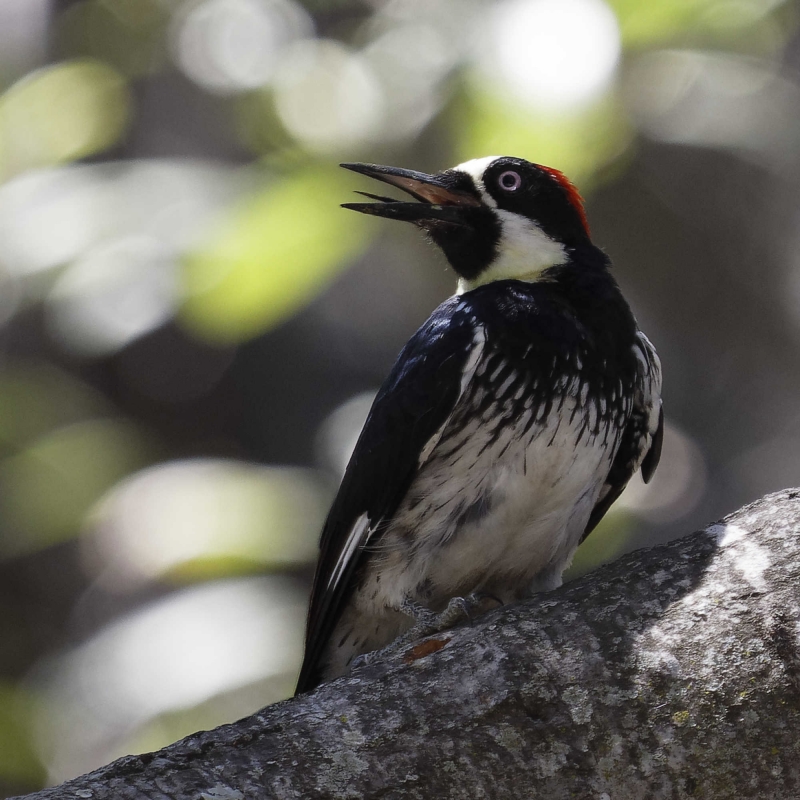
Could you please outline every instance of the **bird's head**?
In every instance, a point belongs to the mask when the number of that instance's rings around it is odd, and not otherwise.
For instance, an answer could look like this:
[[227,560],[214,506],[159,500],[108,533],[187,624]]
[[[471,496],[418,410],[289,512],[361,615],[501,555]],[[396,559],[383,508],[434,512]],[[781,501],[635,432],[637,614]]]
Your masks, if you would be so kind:
[[588,225],[580,195],[564,175],[556,170],[513,157],[490,157],[473,160],[437,174],[428,174],[399,168],[357,163],[341,164],[346,168],[400,188],[419,202],[402,201],[364,192],[358,192],[378,203],[347,203],[344,207],[365,213],[411,222],[426,231],[443,252],[460,277],[459,290],[464,291],[493,281],[506,279],[537,280],[548,268],[569,262],[572,249],[590,244]]

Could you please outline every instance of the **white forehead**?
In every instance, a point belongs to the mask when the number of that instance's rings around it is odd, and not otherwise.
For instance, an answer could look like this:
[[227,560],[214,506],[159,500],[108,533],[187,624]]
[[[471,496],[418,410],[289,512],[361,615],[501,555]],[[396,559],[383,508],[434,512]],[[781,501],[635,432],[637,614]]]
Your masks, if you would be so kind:
[[483,178],[483,174],[491,163],[501,157],[495,155],[469,160],[453,168],[455,170],[467,173],[472,177],[476,187],[481,194],[483,201],[489,206],[496,207],[496,201],[487,193]]
[[470,160],[458,165],[453,169],[470,174],[473,178],[482,179],[483,174],[490,164],[501,157],[494,155]]

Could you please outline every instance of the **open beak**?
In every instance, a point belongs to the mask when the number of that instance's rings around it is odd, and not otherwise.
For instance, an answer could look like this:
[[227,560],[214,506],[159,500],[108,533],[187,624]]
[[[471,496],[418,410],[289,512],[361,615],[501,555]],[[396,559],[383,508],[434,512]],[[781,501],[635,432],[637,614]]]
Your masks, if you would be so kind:
[[481,202],[475,195],[456,186],[457,176],[448,173],[428,174],[394,167],[357,163],[342,163],[342,167],[376,179],[401,189],[420,202],[398,201],[388,197],[362,192],[357,193],[379,202],[371,203],[345,203],[342,207],[360,212],[415,223],[425,228],[437,222],[464,225],[463,208],[483,206]]

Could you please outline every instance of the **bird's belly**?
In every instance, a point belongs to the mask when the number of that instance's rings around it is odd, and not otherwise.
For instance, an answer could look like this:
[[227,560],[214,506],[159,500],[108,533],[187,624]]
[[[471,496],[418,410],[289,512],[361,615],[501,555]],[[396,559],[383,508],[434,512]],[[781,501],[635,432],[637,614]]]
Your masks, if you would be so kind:
[[382,543],[382,553],[373,561],[375,570],[381,570],[382,600],[394,607],[407,595],[435,608],[444,605],[450,597],[480,589],[507,601],[560,585],[562,573],[571,560],[611,465],[616,445],[612,429],[606,426],[587,431],[585,406],[572,413],[576,400],[569,398],[558,412],[553,412],[547,420],[524,431],[525,419],[507,426],[497,435],[479,421],[442,440],[411,487]]
[[481,590],[506,602],[560,585],[562,572],[571,560],[607,475],[618,443],[618,430],[610,420],[601,422],[582,405],[572,414],[578,399],[569,397],[548,418],[528,427],[524,415],[514,424],[506,425],[497,435],[481,420],[445,432],[410,487],[379,544],[370,550],[355,593],[339,620],[326,656],[328,678],[343,673],[355,655],[382,647],[413,625],[413,619],[398,610],[406,598],[438,611],[453,597]]

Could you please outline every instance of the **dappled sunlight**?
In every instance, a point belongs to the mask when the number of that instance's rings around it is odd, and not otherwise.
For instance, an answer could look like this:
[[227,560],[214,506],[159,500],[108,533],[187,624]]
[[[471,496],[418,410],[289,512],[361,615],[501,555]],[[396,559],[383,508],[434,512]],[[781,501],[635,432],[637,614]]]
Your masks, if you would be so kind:
[[[24,276],[61,265],[82,254],[104,231],[103,222],[107,213],[107,193],[98,191],[92,168],[76,167],[59,170],[30,171],[0,186],[0,258],[6,270],[15,275]],[[42,230],[48,230],[48,236],[41,236]]]
[[312,151],[322,153],[351,152],[355,148],[377,138],[382,123],[384,98],[377,78],[366,59],[334,40],[302,40],[288,49],[274,79],[275,103],[278,116],[289,134]]
[[445,98],[442,81],[456,65],[458,54],[452,43],[433,25],[410,22],[406,24],[393,26],[368,43],[362,52],[366,63],[370,67],[380,84],[383,95],[380,108],[381,114],[379,137],[385,140],[404,140],[418,134],[440,109]]
[[177,259],[206,235],[208,221],[218,213],[225,202],[239,195],[248,181],[241,173],[201,162],[139,161],[131,165],[111,164],[31,171],[0,185],[0,262],[9,273],[9,279],[30,277],[41,271],[59,269],[59,275],[46,293],[46,307],[51,333],[70,350],[91,356],[112,352],[171,318],[181,298]]
[[83,354],[98,355],[117,350],[135,338],[167,321],[172,315],[177,297],[177,278],[173,255],[156,240],[143,237],[129,237],[99,247],[68,267],[61,275],[47,298],[47,312],[52,331],[66,346]]

